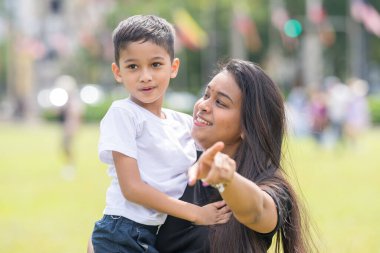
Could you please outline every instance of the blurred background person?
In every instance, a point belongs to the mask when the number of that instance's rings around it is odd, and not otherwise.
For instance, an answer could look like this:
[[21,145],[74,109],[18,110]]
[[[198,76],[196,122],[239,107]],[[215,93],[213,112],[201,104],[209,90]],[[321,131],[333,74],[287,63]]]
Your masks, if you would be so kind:
[[309,98],[305,87],[300,85],[295,85],[290,91],[286,101],[286,110],[289,123],[290,132],[296,137],[304,137],[309,135],[310,131],[310,116],[308,112]]
[[362,133],[368,129],[370,125],[370,116],[368,102],[366,96],[368,92],[368,83],[363,80],[354,78],[348,81],[348,86],[351,92],[351,98],[348,104],[345,126],[345,134],[350,145],[355,147],[358,139]]
[[313,90],[311,93],[310,97],[309,106],[311,121],[311,134],[314,139],[320,144],[323,144],[323,139],[325,132],[326,129],[329,123],[327,104],[326,98],[326,94],[323,90],[319,89],[317,90]]
[[346,118],[348,113],[349,113],[348,108],[350,102],[351,96],[351,92],[347,85],[343,83],[339,78],[333,77],[328,77],[326,81],[327,95],[327,108],[329,120],[329,126],[328,131],[326,137],[325,144],[329,147],[334,147],[338,144],[344,144],[345,140],[345,133],[344,131]]
[[63,155],[64,165],[62,171],[62,175],[65,179],[72,180],[75,176],[75,166],[74,143],[75,137],[79,129],[83,112],[83,106],[79,96],[79,93],[76,81],[72,76],[64,75],[57,78],[55,85],[58,89],[62,89],[63,93],[63,101],[67,101],[59,108],[59,121],[62,127],[62,137],[61,144]]

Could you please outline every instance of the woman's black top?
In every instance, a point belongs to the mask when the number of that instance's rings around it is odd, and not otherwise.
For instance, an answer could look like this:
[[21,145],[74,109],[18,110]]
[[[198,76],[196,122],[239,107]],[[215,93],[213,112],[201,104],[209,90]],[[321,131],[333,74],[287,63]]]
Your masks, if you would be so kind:
[[[158,234],[156,245],[157,250],[161,253],[209,253],[208,226],[203,226],[195,225],[188,221],[170,216],[168,216],[165,222],[161,227]],[[201,206],[217,201],[221,200],[221,197],[218,191],[212,187],[203,187],[198,179],[197,184],[193,187],[187,187],[181,199],[181,200]],[[269,248],[271,244],[273,236],[279,227],[282,219],[282,212],[278,212],[278,223],[273,232],[266,234],[257,234]],[[278,199],[269,192],[268,192],[274,200],[278,207]]]
[[[165,222],[161,227],[158,234],[157,239],[156,246],[157,250],[161,253],[198,253],[209,252],[208,247],[208,226],[203,226],[195,225],[189,221],[177,218],[172,216],[168,216]],[[196,204],[201,206],[195,198],[195,191],[196,187],[190,187],[188,185],[181,199],[182,200],[187,202]]]

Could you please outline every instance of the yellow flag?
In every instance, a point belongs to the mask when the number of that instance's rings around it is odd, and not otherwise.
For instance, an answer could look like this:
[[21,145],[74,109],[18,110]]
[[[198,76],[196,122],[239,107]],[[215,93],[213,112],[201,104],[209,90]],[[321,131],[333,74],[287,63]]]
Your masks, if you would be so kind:
[[191,49],[200,49],[206,47],[208,44],[208,38],[207,34],[186,10],[182,9],[178,9],[180,10],[175,11],[173,17],[174,23],[176,27],[177,31],[177,35],[183,44],[187,47]]

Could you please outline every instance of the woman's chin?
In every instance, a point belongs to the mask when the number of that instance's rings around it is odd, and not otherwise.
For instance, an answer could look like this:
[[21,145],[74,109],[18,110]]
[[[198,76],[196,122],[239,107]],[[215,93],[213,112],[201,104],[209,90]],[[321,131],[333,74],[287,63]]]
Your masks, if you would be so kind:
[[209,131],[207,134],[207,131],[201,131],[200,129],[196,130],[193,129],[191,134],[196,143],[204,150],[212,146],[212,145],[216,142],[211,139],[212,136]]
[[207,141],[200,139],[196,139],[195,137],[195,141],[200,148],[202,148],[202,150],[205,150],[212,146],[212,145],[213,144],[208,141]]

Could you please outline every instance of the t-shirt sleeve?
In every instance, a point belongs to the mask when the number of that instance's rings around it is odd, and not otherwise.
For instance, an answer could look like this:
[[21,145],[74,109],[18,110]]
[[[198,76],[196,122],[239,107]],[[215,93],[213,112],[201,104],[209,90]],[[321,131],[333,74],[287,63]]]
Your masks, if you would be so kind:
[[274,190],[269,188],[262,189],[271,196],[276,206],[277,213],[277,217],[278,217],[276,226],[273,231],[261,235],[265,235],[272,236],[281,228],[284,223],[284,222],[287,217],[289,210],[290,210],[291,202],[288,192],[285,190],[280,193]]
[[116,151],[121,153],[127,156],[137,159],[137,146],[136,142],[137,130],[137,121],[133,114],[129,111],[123,108],[113,107],[111,107],[106,114],[102,120],[100,124],[100,136],[99,140],[98,151],[99,157],[101,161],[107,164],[113,164],[112,151]]

